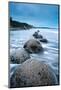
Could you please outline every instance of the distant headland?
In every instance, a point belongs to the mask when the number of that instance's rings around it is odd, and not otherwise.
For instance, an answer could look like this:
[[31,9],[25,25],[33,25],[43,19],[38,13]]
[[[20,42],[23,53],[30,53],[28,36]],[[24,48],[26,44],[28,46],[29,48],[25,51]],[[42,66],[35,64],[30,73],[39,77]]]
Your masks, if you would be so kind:
[[12,19],[10,16],[10,20],[9,23],[10,21],[9,27],[11,28],[15,28],[24,29],[27,30],[25,29],[30,29],[34,27],[34,26],[29,24],[17,21],[13,20]]

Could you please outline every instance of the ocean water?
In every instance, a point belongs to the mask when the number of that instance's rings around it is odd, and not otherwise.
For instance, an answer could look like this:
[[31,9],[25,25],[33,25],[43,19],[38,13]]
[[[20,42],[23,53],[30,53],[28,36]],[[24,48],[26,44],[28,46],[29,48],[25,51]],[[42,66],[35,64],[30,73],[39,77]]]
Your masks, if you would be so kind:
[[34,37],[32,36],[35,31],[39,30],[41,32],[39,32],[42,36],[48,40],[48,43],[43,43],[41,42],[43,49],[44,47],[44,52],[42,53],[35,54],[31,54],[31,58],[36,58],[36,59],[48,64],[49,64],[54,71],[57,77],[59,75],[59,71],[58,73],[59,69],[58,65],[59,67],[58,53],[58,30],[56,29],[50,30],[52,29],[32,29],[28,30],[22,30],[14,31],[10,31],[10,52],[14,51],[19,48],[22,48],[25,42],[30,39]]

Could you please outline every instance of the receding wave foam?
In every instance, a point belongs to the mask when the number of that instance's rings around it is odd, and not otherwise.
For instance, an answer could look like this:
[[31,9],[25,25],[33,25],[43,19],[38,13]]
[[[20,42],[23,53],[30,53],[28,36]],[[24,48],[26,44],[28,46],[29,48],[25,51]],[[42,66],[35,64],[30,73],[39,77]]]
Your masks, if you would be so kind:
[[53,69],[57,75],[58,73],[58,30],[43,29],[42,29],[30,29],[32,30],[27,30],[15,31],[11,31],[10,34],[10,49],[12,52],[12,50],[17,48],[15,47],[19,48],[22,48],[25,42],[31,38],[33,33],[38,30],[41,32],[39,33],[43,35],[42,36],[48,40],[48,42],[49,43],[45,44],[41,42],[42,45],[44,49],[44,52],[43,53],[35,54],[31,54],[31,58],[35,58],[33,59],[37,58],[35,59],[40,60],[43,62],[47,63],[52,67],[50,68],[54,68]]

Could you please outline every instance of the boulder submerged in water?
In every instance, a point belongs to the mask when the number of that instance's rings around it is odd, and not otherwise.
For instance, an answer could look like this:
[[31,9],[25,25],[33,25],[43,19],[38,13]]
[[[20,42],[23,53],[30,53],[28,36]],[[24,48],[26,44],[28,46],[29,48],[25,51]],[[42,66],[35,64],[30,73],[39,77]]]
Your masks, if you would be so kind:
[[39,40],[35,39],[31,39],[27,41],[24,45],[25,50],[30,53],[40,53],[38,52],[43,51],[43,48]]
[[11,53],[10,56],[10,62],[14,64],[17,63],[15,64],[20,64],[24,62],[25,61],[30,58],[30,54],[23,48],[22,49],[16,50],[16,51]]
[[48,43],[48,40],[43,38],[44,39],[40,39],[40,42],[47,43]]
[[38,39],[39,38],[43,38],[43,36],[42,35],[38,35],[35,33],[33,34],[34,38]]
[[34,38],[39,40],[40,42],[47,43],[49,41],[47,39],[43,38],[43,37],[40,33],[39,35],[39,31],[40,30],[36,31],[33,35]]
[[28,59],[30,60],[26,60],[21,66],[19,66],[12,76],[10,80],[10,86],[11,88],[15,88],[16,86],[16,88],[23,87],[38,86],[42,86],[55,85],[57,84],[57,80],[55,74],[49,65],[46,64],[37,60],[36,60]]
[[43,38],[43,37],[40,33],[39,35],[39,30],[38,30],[33,34],[34,38],[38,39],[39,38]]

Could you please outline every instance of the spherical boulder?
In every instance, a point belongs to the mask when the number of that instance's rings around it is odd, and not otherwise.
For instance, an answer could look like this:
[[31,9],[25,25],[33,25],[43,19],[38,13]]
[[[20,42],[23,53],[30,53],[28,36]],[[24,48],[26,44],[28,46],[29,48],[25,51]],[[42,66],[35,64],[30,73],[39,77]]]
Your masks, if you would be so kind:
[[27,41],[24,45],[25,50],[29,52],[30,53],[37,53],[44,50],[43,49],[43,48],[39,40],[33,39],[31,39]]
[[24,87],[37,86],[43,86],[52,85],[56,85],[57,84],[57,80],[54,72],[49,65],[46,64],[40,61],[36,60],[29,59],[27,60],[20,66],[19,66],[12,76],[10,80],[10,87],[18,87],[16,88],[20,87]]
[[10,55],[10,59],[11,63],[16,64],[14,63],[19,64],[20,64],[24,62],[25,61],[30,58],[30,54],[23,48],[21,49],[14,51],[16,52],[11,52]]

